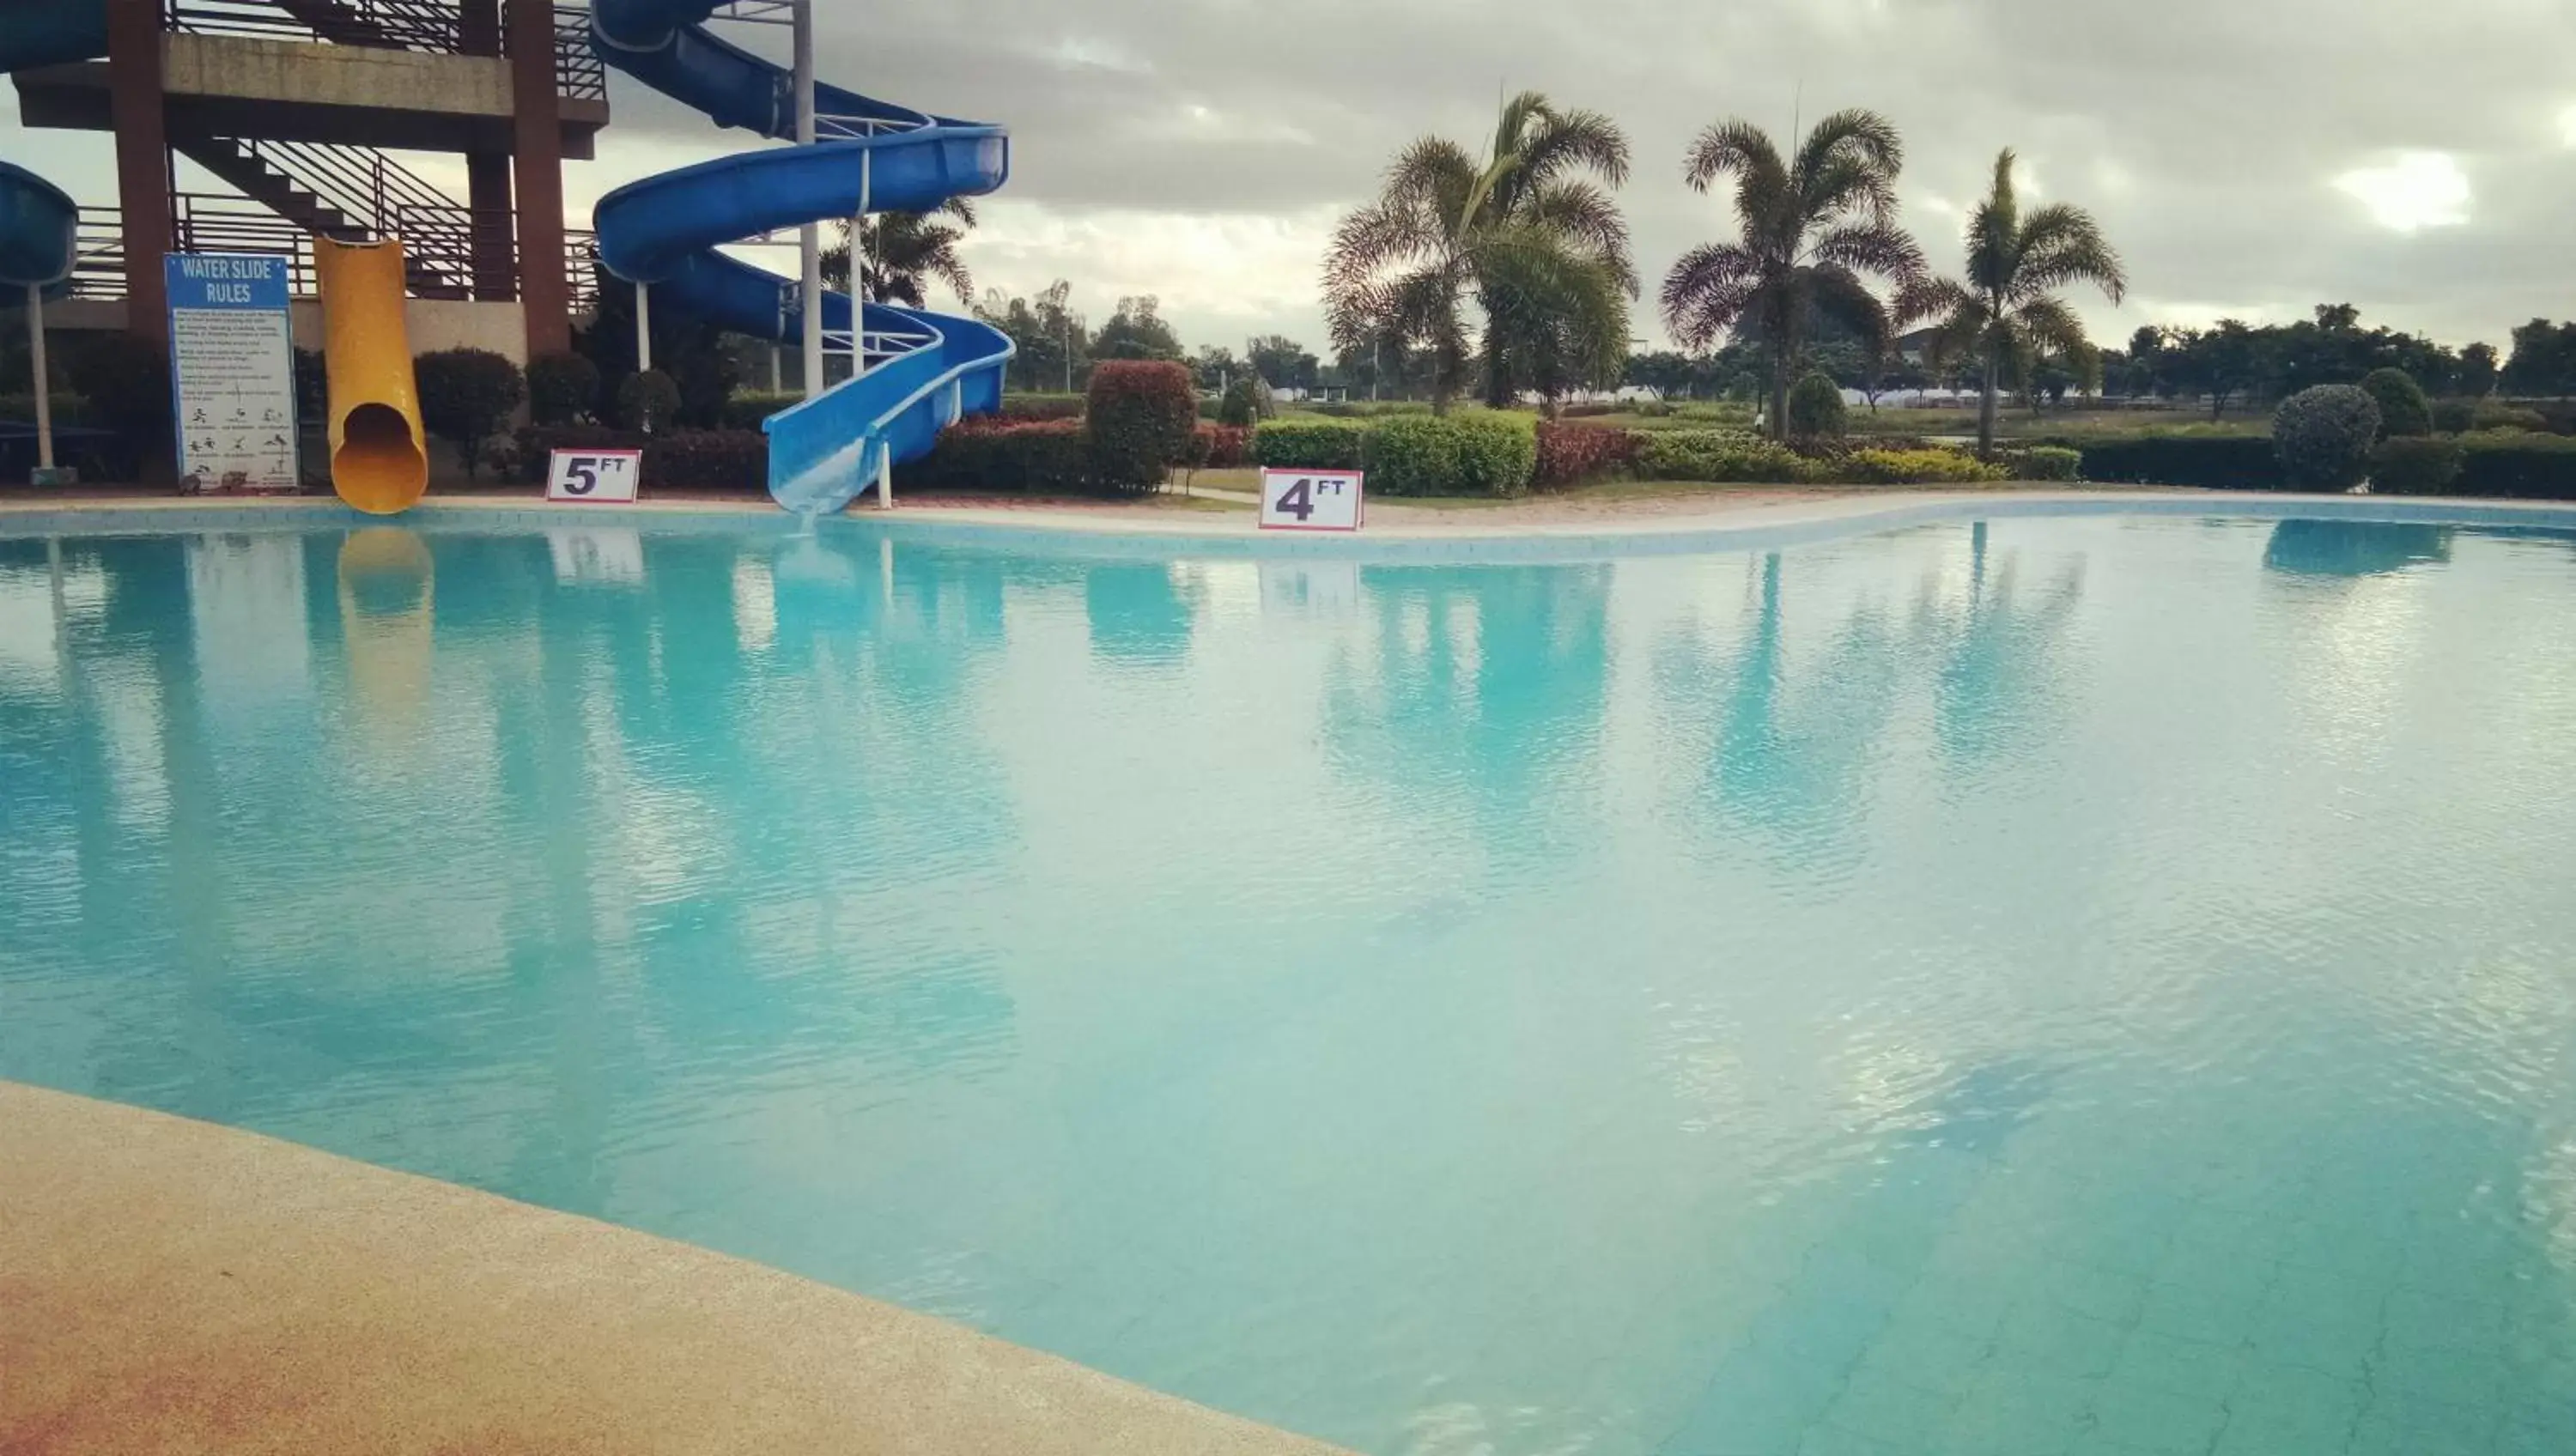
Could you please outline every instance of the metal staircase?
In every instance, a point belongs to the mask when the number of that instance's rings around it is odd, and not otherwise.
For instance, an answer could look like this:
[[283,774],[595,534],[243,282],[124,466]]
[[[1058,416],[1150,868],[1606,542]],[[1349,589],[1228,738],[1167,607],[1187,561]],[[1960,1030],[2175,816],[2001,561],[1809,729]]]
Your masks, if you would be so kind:
[[363,241],[399,235],[406,243],[408,283],[415,297],[464,299],[474,296],[473,256],[476,240],[472,210],[378,151],[366,148],[214,137],[174,139],[174,147],[228,185],[307,232],[344,241]]

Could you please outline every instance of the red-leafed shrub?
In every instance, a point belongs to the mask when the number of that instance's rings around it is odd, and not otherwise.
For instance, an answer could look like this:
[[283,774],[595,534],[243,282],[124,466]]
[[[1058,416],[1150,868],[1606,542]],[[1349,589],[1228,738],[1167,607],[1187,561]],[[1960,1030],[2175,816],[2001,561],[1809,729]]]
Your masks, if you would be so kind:
[[1532,484],[1539,489],[1558,488],[1633,467],[1640,446],[1632,431],[1596,425],[1543,421],[1537,426],[1537,462]]
[[1188,463],[1194,468],[1240,468],[1252,464],[1252,431],[1250,427],[1221,425],[1202,423],[1197,427]]
[[1159,486],[1173,467],[1187,460],[1198,421],[1194,380],[1188,367],[1174,362],[1123,360],[1100,363],[1093,371],[1087,397],[1086,420],[1095,479],[1101,488],[1115,492],[1142,492]]
[[1070,419],[1030,422],[988,417],[970,417],[942,433],[934,449],[922,459],[897,467],[897,488],[1013,491],[1036,494],[1061,494],[1092,489],[1089,448],[1082,422]]

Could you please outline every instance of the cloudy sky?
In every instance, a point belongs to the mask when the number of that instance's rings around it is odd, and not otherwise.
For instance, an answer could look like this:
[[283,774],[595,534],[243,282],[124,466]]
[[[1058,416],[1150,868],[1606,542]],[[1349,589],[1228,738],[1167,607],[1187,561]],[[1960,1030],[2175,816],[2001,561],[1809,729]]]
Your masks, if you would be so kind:
[[[2473,0],[2451,8],[2381,0],[1597,0],[949,0],[825,0],[819,53],[825,77],[890,100],[1012,127],[1016,172],[967,253],[979,283],[1025,292],[1064,276],[1096,322],[1122,293],[1154,293],[1192,346],[1282,330],[1321,349],[1318,262],[1335,217],[1369,192],[1394,149],[1428,131],[1482,145],[1500,91],[1528,88],[1612,114],[1629,132],[1638,166],[1623,194],[1649,285],[1685,246],[1732,230],[1722,202],[1692,196],[1678,180],[1683,147],[1711,120],[1738,114],[1785,133],[1794,116],[1867,105],[1892,117],[1908,139],[1905,216],[1940,266],[1956,265],[1958,221],[2002,145],[2020,150],[2029,189],[2093,208],[2128,259],[2133,292],[2125,306],[2078,299],[2106,342],[2140,324],[2300,318],[2317,301],[2354,301],[2369,321],[2425,331],[2446,341],[2494,340],[2531,315],[2576,316],[2576,7],[2565,0]],[[619,181],[747,145],[620,78],[599,161],[571,168],[574,213]],[[0,154],[26,158],[94,201],[108,178],[106,140],[17,131],[12,114]],[[728,34],[768,50],[782,33],[745,26]]]

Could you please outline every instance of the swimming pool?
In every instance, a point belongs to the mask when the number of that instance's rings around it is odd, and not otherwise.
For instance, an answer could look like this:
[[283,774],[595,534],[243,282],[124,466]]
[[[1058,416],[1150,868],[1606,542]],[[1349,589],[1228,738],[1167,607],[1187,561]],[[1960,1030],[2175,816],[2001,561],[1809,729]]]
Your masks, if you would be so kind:
[[2576,535],[2366,522],[2104,516],[1963,521],[1751,551],[1494,566],[1076,551],[895,539],[854,524],[810,540],[735,530],[317,530],[0,541],[0,1074],[216,1120],[689,1240],[947,1316],[1223,1408],[1375,1452],[2540,1452],[2576,1446]]

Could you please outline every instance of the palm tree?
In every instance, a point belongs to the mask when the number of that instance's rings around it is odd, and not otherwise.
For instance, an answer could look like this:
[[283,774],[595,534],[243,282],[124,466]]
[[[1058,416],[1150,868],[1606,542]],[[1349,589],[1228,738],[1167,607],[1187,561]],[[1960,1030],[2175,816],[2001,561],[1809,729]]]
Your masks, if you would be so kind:
[[[1911,314],[1926,272],[1920,249],[1897,225],[1894,183],[1902,164],[1902,144],[1893,125],[1874,112],[1853,108],[1822,119],[1785,163],[1767,133],[1750,123],[1732,119],[1712,125],[1695,139],[1686,157],[1686,181],[1703,194],[1721,177],[1733,176],[1739,240],[1704,244],[1681,257],[1664,281],[1660,299],[1667,327],[1690,350],[1706,349],[1727,329],[1763,347],[1771,360],[1771,432],[1784,439],[1790,376],[1808,336],[1821,324],[1852,334],[1874,358],[1883,355],[1899,323]],[[1898,304],[1892,309],[1870,289],[1872,275],[1895,284]]]
[[1993,452],[1999,382],[2005,374],[2026,377],[2039,361],[2051,359],[2080,364],[2090,352],[2080,319],[2051,291],[2071,282],[2095,282],[2115,305],[2125,294],[2125,278],[2119,257],[2088,212],[2060,203],[2021,213],[2012,176],[2016,155],[2009,147],[1998,155],[1990,195],[1973,210],[1966,229],[1966,279],[1940,281],[1927,294],[1928,309],[1943,316],[1926,353],[1937,369],[1944,360],[1972,359],[1983,371],[1978,446],[1981,457]]
[[[930,213],[888,212],[875,215],[866,226],[861,250],[863,295],[870,302],[902,304],[917,309],[927,307],[926,283],[933,278],[945,283],[970,308],[975,300],[971,274],[956,249],[978,220],[969,200],[952,197]],[[851,224],[840,223],[841,241],[825,251],[822,259],[825,285],[845,292],[849,289]]]
[[[1366,350],[1374,341],[1417,352],[1428,363],[1435,409],[1444,412],[1467,378],[1471,355],[1479,356],[1484,394],[1490,403],[1508,403],[1518,376],[1533,377],[1545,388],[1613,373],[1626,355],[1629,301],[1638,291],[1624,222],[1605,188],[1624,183],[1630,155],[1624,134],[1600,112],[1560,109],[1537,92],[1524,92],[1503,106],[1491,146],[1481,163],[1454,141],[1422,137],[1400,152],[1377,199],[1342,220],[1327,257],[1324,284],[1332,341],[1339,351]],[[1482,327],[1471,325],[1465,302],[1471,292]]]

